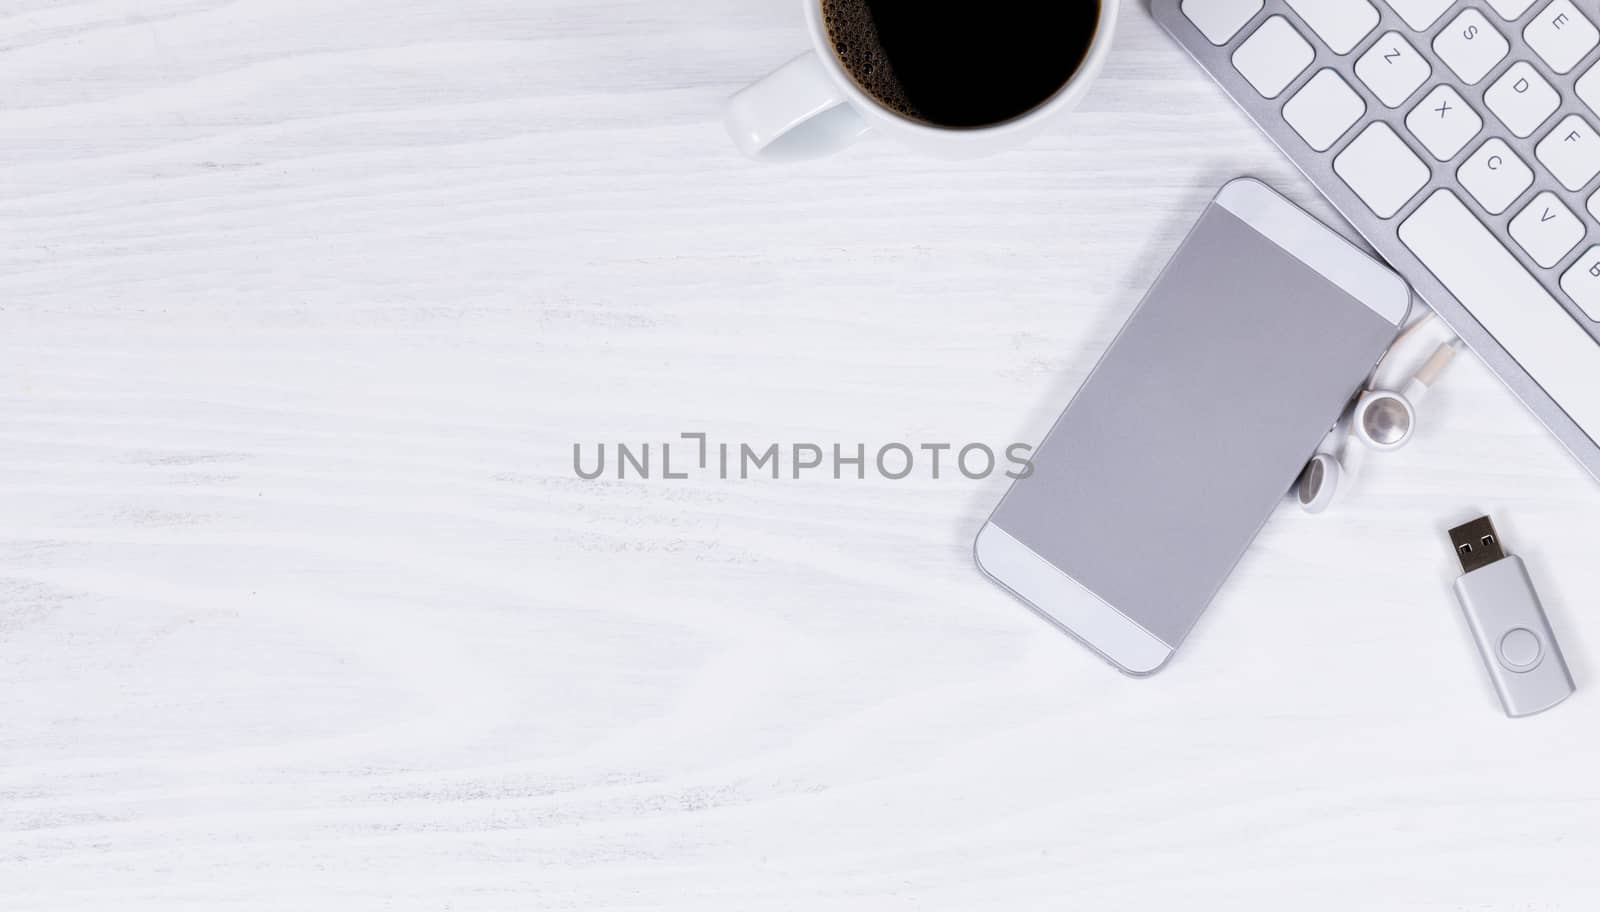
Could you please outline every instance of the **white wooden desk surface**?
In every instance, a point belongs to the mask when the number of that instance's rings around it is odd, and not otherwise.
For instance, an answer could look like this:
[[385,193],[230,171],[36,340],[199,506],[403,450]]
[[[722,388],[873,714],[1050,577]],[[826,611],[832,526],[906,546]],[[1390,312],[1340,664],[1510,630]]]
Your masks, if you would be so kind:
[[[663,440],[687,430],[750,441],[1037,440],[1217,185],[1250,172],[1325,214],[1309,188],[1133,5],[1106,73],[1077,115],[1027,149],[974,163],[932,163],[871,142],[823,164],[771,169],[737,158],[719,125],[724,97],[803,47],[800,8],[791,0],[341,0],[8,0],[0,14],[0,910],[252,909],[1595,909],[1600,902],[1600,490],[1472,358],[1452,369],[1413,448],[1372,465],[1356,497],[1320,519],[1282,510],[1170,669],[1148,681],[1123,679],[978,576],[968,546],[1005,480],[579,482],[570,467],[573,442]],[[1553,714],[1517,723],[1501,717],[1447,590],[1455,571],[1443,529],[1483,509],[1530,563],[1565,643],[1581,693]]]

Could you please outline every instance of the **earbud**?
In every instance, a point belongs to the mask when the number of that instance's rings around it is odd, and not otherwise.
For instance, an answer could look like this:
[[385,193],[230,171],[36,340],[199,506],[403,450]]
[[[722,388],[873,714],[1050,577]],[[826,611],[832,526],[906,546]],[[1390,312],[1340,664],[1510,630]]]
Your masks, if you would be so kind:
[[1353,482],[1365,460],[1365,448],[1359,444],[1350,430],[1348,417],[1335,426],[1303,471],[1296,485],[1295,492],[1300,506],[1308,513],[1321,513],[1333,503],[1339,492]]
[[[1417,420],[1417,407],[1457,352],[1457,340],[1452,338],[1437,347],[1431,356],[1400,390],[1374,388],[1364,391],[1344,418],[1333,428],[1301,474],[1295,486],[1296,499],[1307,513],[1319,513],[1325,510],[1353,480],[1365,457],[1365,450],[1390,451],[1403,447],[1414,436]],[[1375,373],[1380,372],[1405,341],[1431,319],[1430,314],[1401,335]]]
[[1416,416],[1415,404],[1411,398],[1399,392],[1388,390],[1368,390],[1359,397],[1352,416],[1353,434],[1364,444],[1378,450],[1394,450],[1404,446],[1411,438],[1415,430]]

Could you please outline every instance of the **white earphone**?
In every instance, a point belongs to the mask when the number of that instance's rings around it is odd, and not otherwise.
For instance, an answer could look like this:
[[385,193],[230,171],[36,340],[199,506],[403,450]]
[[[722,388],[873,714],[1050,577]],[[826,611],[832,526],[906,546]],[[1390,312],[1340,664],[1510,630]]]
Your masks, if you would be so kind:
[[[1367,450],[1392,451],[1402,447],[1414,436],[1418,406],[1456,354],[1460,340],[1451,338],[1436,346],[1431,355],[1400,390],[1373,387],[1360,394],[1353,406],[1331,431],[1301,474],[1295,488],[1296,499],[1307,513],[1320,513],[1332,504],[1342,486],[1347,486],[1359,472]],[[1393,360],[1402,356],[1402,348],[1435,318],[1430,313],[1404,332],[1395,342],[1375,373],[1379,374]]]

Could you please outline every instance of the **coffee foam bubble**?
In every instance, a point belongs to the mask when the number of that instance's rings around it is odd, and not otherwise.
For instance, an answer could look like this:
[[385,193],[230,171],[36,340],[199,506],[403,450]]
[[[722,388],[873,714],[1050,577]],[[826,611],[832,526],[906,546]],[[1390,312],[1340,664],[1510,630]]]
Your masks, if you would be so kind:
[[897,78],[880,41],[875,23],[865,0],[822,0],[821,5],[830,41],[837,55],[851,76],[861,88],[885,106],[905,116],[920,120],[925,118],[911,102],[903,86]]

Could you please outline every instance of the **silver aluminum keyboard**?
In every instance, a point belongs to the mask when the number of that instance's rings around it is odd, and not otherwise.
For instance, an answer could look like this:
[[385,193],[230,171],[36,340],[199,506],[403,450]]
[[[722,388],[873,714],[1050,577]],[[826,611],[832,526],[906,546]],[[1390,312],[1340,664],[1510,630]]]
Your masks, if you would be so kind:
[[1150,0],[1156,18],[1374,246],[1598,479],[1600,470],[1600,131],[1600,7],[1571,0]]

